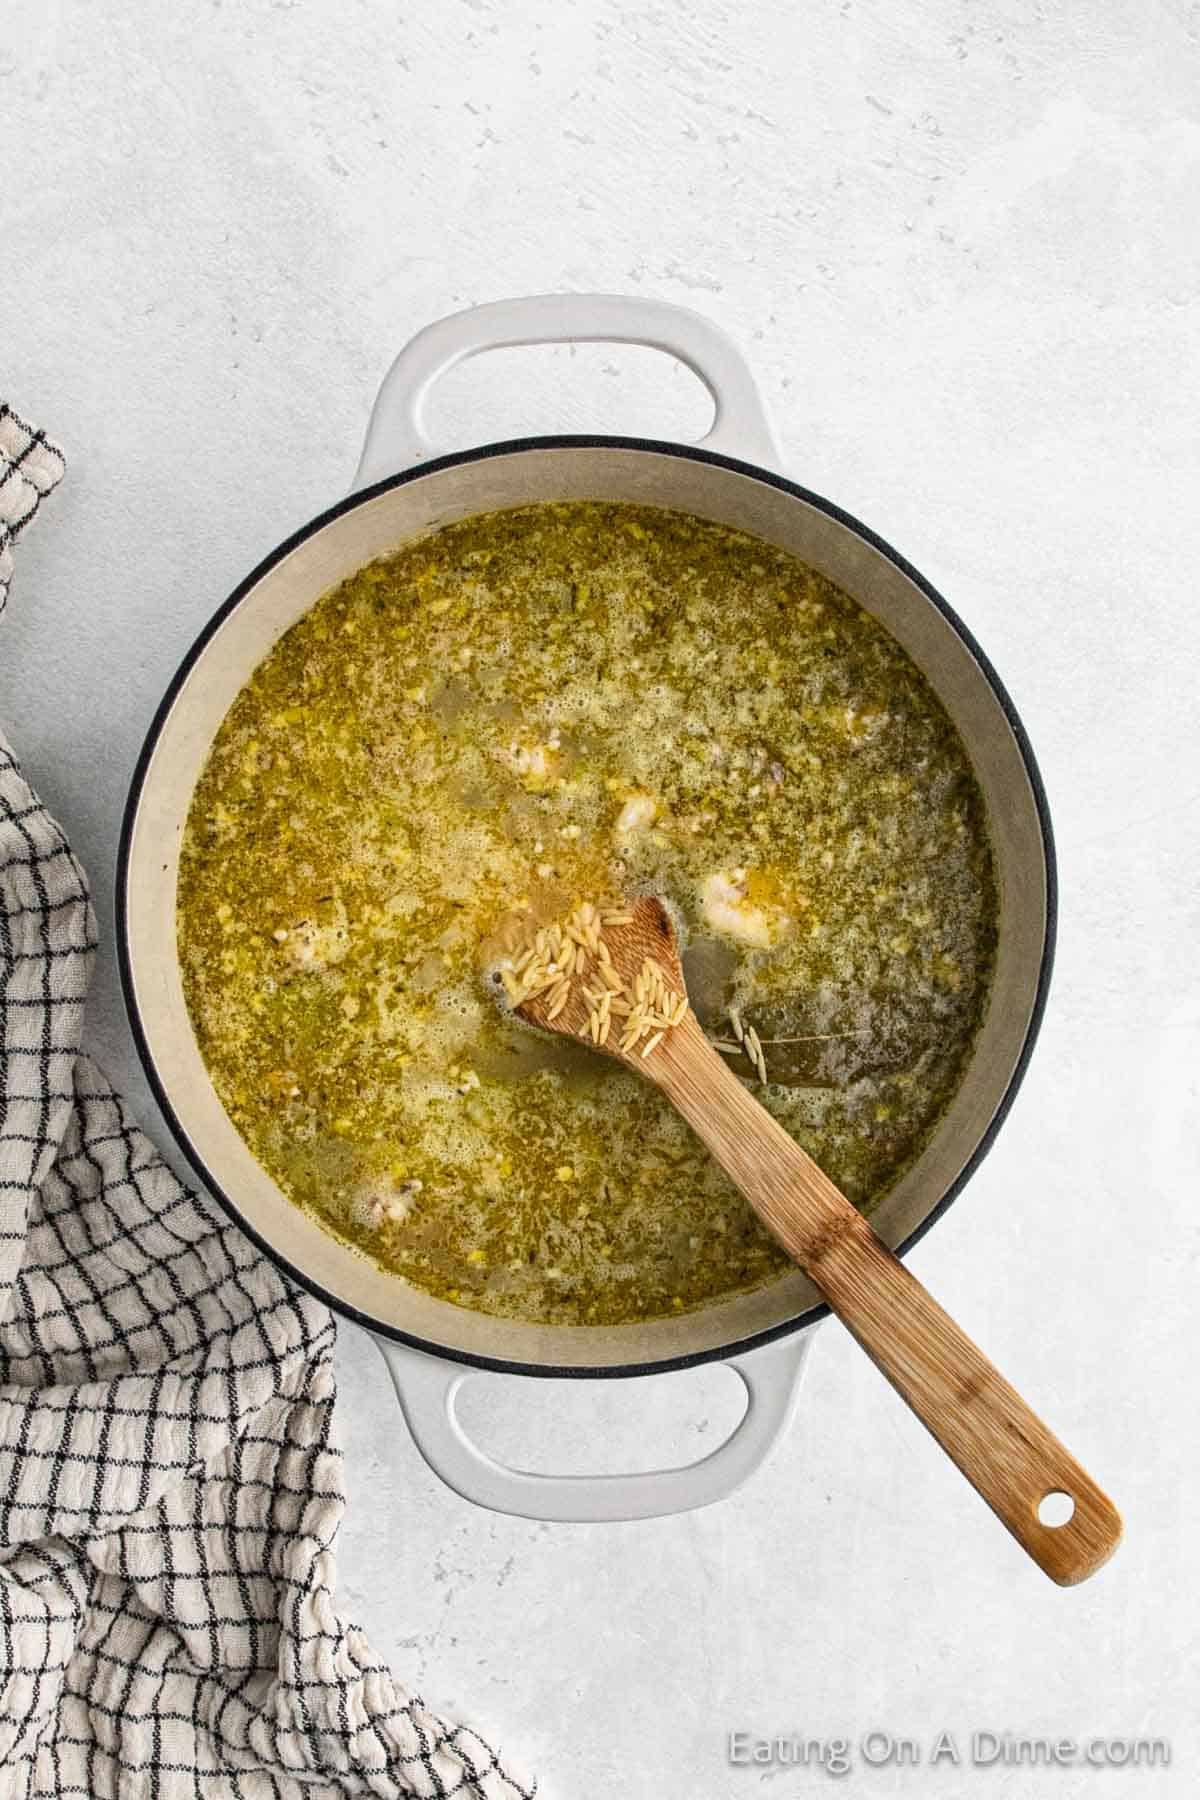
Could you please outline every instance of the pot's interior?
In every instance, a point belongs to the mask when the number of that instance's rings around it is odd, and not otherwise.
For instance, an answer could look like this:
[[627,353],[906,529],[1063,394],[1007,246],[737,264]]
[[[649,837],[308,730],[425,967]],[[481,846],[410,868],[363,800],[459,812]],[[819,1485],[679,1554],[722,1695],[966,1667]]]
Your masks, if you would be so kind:
[[175,946],[175,891],[179,851],[192,790],[219,723],[255,665],[319,595],[359,567],[411,538],[471,513],[549,499],[606,499],[670,506],[754,533],[819,568],[883,622],[930,678],[970,751],[989,810],[1001,895],[1000,936],[993,996],[967,1076],[927,1149],[872,1215],[875,1227],[893,1247],[908,1238],[932,1211],[976,1149],[1008,1087],[1032,1018],[1046,933],[1047,875],[1040,822],[1025,763],[1004,711],[970,651],[940,611],[900,569],[847,525],[767,481],[683,455],[611,445],[553,445],[488,455],[430,471],[351,506],[279,557],[230,611],[188,668],[148,760],[129,845],[125,892],[128,960],[133,1001],[157,1075],[193,1157],[261,1239],[332,1300],[390,1328],[453,1353],[542,1367],[644,1365],[710,1354],[810,1313],[820,1297],[799,1271],[768,1287],[698,1312],[639,1325],[596,1328],[537,1326],[489,1317],[435,1299],[381,1271],[287,1200],[246,1148],[218,1099],[201,1060],[183,997]]

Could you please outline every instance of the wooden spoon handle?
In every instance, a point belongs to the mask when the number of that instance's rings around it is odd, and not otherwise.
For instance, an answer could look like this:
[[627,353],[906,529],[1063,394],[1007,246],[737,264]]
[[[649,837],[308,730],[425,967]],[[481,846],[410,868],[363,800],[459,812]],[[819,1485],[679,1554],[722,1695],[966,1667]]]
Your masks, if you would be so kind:
[[[1097,1571],[1121,1540],[1121,1518],[1110,1500],[947,1313],[881,1241],[851,1203],[745,1089],[690,1019],[666,1039],[655,1058],[654,1078],[742,1191],[775,1237],[809,1276],[889,1381],[1037,1564],[1060,1585],[1075,1584]],[[1074,1505],[1068,1522],[1053,1526],[1039,1518],[1039,1505],[1050,1494],[1066,1494]]]

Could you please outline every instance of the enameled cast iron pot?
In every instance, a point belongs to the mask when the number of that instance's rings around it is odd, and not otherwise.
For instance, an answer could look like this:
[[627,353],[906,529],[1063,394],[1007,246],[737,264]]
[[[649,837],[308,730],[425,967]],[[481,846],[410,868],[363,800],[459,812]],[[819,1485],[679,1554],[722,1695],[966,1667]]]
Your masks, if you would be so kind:
[[[665,505],[753,533],[823,571],[886,626],[929,678],[966,743],[987,802],[1001,887],[1000,931],[993,997],[967,1075],[926,1150],[872,1217],[884,1240],[903,1252],[938,1218],[981,1159],[1013,1099],[1036,1035],[1051,967],[1054,923],[1054,859],[1044,795],[1029,743],[1004,688],[972,636],[931,585],[864,525],[775,472],[778,455],[751,373],[730,341],[702,316],[659,301],[579,294],[489,304],[429,326],[404,349],[385,379],[371,419],[353,493],[294,534],[259,565],[217,611],[185,658],[154,719],[135,773],[123,826],[118,882],[119,947],[129,1015],[154,1093],[190,1161],[252,1239],[302,1284],[377,1336],[416,1442],[432,1467],[462,1495],[498,1510],[563,1520],[644,1517],[702,1505],[731,1491],[759,1464],[789,1419],[812,1330],[826,1308],[798,1270],[767,1288],[691,1314],[614,1328],[555,1327],[494,1319],[433,1298],[378,1269],[286,1199],[240,1139],[206,1075],[184,1001],[174,935],[178,856],[191,794],[218,725],[257,663],[322,593],[372,559],[460,517],[535,501],[597,499]],[[465,1437],[454,1404],[468,1365],[523,1375],[638,1376],[716,1359],[732,1364],[747,1387],[747,1411],[730,1437],[706,1459],[680,1469],[591,1477],[540,1475],[502,1467]],[[422,431],[422,403],[436,378],[459,360],[493,347],[577,340],[649,344],[675,356],[701,377],[716,404],[712,430],[699,446],[612,437],[537,437],[433,458]]]

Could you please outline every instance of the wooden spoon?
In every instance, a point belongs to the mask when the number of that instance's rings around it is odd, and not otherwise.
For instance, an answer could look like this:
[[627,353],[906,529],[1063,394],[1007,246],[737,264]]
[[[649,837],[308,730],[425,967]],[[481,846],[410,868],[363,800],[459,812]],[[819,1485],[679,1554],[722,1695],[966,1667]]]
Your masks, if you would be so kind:
[[[546,945],[504,979],[517,1013],[527,1022],[599,1048],[656,1085],[693,1128],[789,1255],[808,1275],[877,1366],[1034,1561],[1061,1586],[1081,1582],[1102,1566],[1121,1541],[1122,1519],[1110,1500],[952,1319],[885,1245],[848,1199],[752,1096],[709,1043],[690,1009],[673,1025],[662,1025],[686,992],[673,922],[660,900],[642,896],[600,916],[587,907],[567,921],[565,947],[574,967],[565,972]],[[1068,1497],[1074,1508],[1065,1524],[1044,1523],[1038,1509],[1050,1495]],[[639,975],[658,1023],[647,1024],[631,1043]],[[596,998],[606,990],[614,996],[608,1004]],[[607,1014],[606,1030],[591,1021]]]

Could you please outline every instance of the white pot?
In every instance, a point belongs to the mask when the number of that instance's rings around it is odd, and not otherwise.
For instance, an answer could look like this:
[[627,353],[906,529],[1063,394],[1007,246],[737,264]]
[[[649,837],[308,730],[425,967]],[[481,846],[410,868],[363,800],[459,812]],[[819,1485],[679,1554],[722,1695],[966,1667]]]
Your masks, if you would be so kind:
[[[164,1112],[197,1171],[257,1244],[304,1285],[374,1333],[390,1365],[407,1420],[424,1457],[457,1492],[494,1509],[549,1519],[639,1518],[703,1505],[731,1491],[761,1462],[789,1418],[813,1323],[826,1311],[799,1270],[762,1289],[686,1315],[609,1328],[535,1325],[488,1317],[435,1298],[378,1269],[288,1200],[248,1150],[219,1102],[197,1048],[182,990],[174,932],[178,857],[192,791],[215,733],[236,695],[275,641],[332,585],[408,540],[468,515],[535,501],[597,499],[665,505],[751,532],[821,570],[889,629],[931,681],[967,746],[988,807],[1001,896],[994,994],[965,1078],[926,1149],[873,1213],[876,1230],[902,1252],[937,1218],[979,1162],[1010,1104],[1035,1038],[1049,977],[1054,933],[1054,858],[1044,797],[1029,743],[999,679],[961,621],[923,578],[861,523],[776,473],[777,451],[750,372],[732,343],[702,316],[659,301],[570,294],[488,304],[430,326],[407,345],[386,377],[371,418],[354,493],[296,533],[255,569],[216,613],[184,660],[155,717],[136,770],[124,819],[118,881],[119,946],[129,1014],[146,1070]],[[486,1456],[463,1433],[454,1395],[470,1365],[526,1376],[639,1377],[719,1358],[744,1379],[749,1406],[739,1426],[714,1453],[690,1467],[625,1476],[557,1477],[512,1471]],[[420,421],[429,386],[455,362],[492,347],[569,340],[644,343],[674,354],[705,382],[717,406],[712,430],[697,447],[614,437],[536,437],[431,459]]]

